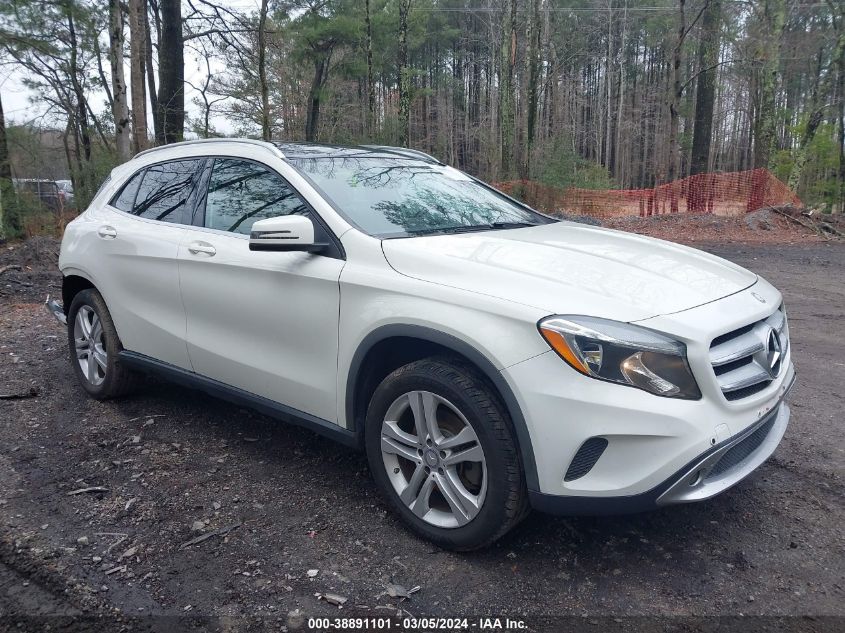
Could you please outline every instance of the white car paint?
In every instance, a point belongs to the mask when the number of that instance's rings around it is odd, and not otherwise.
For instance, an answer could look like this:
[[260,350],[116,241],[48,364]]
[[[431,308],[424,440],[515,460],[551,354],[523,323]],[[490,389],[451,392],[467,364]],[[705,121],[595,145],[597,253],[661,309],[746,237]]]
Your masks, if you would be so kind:
[[[248,249],[248,236],[217,231],[187,231],[179,253],[179,277],[187,320],[187,349],[195,372],[330,421],[336,420],[336,379],[338,344],[339,280],[344,261],[297,252],[255,252]],[[213,257],[201,252],[193,253],[189,247],[198,241],[217,250]]]
[[590,315],[629,322],[691,308],[745,289],[755,283],[757,276],[724,260],[696,250],[631,234],[564,222],[556,224],[493,232],[423,237],[411,240],[384,240],[384,252],[387,260],[398,272],[437,283],[536,306],[549,314],[582,314],[584,304],[590,305]]
[[[779,404],[794,377],[790,350],[785,361],[786,370],[766,389],[740,401],[732,402],[723,398],[707,359],[710,341],[718,335],[763,318],[781,301],[780,293],[763,279],[753,286],[753,291],[766,299],[766,304],[752,297],[750,289],[690,310],[653,318],[639,323],[671,335],[686,343],[690,365],[703,395],[702,399],[694,401],[655,397],[641,390],[623,388],[625,393],[619,394],[619,385],[598,381],[573,372],[552,351],[507,368],[504,372],[511,384],[519,386],[518,392],[528,423],[538,464],[561,464],[557,467],[539,468],[540,488],[544,493],[558,495],[613,496],[639,494],[650,490],[714,445],[736,435],[756,423]],[[582,442],[593,435],[612,438],[605,453],[585,477],[565,483],[561,474]]]
[[125,346],[181,368],[190,369],[190,364],[185,343],[186,320],[180,292],[177,257],[179,245],[187,233],[186,227],[133,217],[104,205],[91,204],[88,210],[68,225],[62,245],[62,253],[71,253],[71,257],[59,262],[65,276],[75,270],[91,280],[107,299],[110,311]]
[[[86,277],[102,292],[125,348],[288,406],[342,428],[353,428],[346,403],[358,350],[371,334],[391,325],[425,328],[454,338],[487,360],[512,392],[525,424],[521,447],[527,470],[534,461],[537,475],[527,474],[532,492],[561,497],[618,497],[646,493],[711,447],[747,430],[773,408],[789,417],[782,399],[794,376],[788,351],[780,374],[766,389],[740,401],[728,402],[720,391],[707,355],[712,338],[771,315],[782,302],[780,293],[763,279],[727,261],[688,248],[648,238],[567,223],[493,232],[379,240],[351,226],[271,144],[220,141],[166,147],[143,155],[118,168],[88,209],[67,227],[60,258],[61,272]],[[131,174],[146,164],[194,156],[235,156],[260,162],[284,176],[311,205],[343,245],[345,260],[304,253],[251,252],[246,237],[209,229],[144,220],[115,209],[107,202]],[[582,376],[562,361],[537,332],[538,320],[562,312],[640,323],[686,343],[690,366],[702,393],[701,400],[676,400]],[[584,439],[598,435],[611,439],[607,452],[585,477],[564,483],[566,467]]]

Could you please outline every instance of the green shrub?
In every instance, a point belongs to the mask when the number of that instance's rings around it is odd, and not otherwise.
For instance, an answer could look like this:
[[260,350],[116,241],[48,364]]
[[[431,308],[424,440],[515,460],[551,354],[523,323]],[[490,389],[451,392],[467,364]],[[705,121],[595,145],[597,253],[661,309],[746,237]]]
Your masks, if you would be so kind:
[[606,168],[598,164],[584,159],[577,155],[566,142],[558,140],[547,150],[539,152],[533,163],[535,167],[533,177],[544,184],[561,188],[572,187],[590,189],[612,189],[616,186]]

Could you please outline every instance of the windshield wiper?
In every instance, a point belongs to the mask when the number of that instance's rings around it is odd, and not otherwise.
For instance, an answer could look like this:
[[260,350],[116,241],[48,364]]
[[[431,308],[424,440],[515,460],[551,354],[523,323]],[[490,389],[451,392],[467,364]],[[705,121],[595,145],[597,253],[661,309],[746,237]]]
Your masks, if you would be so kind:
[[489,224],[490,228],[498,229],[502,229],[519,228],[531,226],[538,226],[538,224],[533,222],[526,222],[493,222]]
[[537,224],[530,222],[506,222],[498,221],[484,224],[453,227],[443,230],[450,233],[463,232],[471,232],[491,230],[509,229],[533,226],[537,226]]
[[406,230],[407,236],[422,236],[427,235],[450,234],[506,229],[519,228],[540,225],[532,222],[502,222],[499,221],[476,225],[461,225],[449,227],[418,229]]

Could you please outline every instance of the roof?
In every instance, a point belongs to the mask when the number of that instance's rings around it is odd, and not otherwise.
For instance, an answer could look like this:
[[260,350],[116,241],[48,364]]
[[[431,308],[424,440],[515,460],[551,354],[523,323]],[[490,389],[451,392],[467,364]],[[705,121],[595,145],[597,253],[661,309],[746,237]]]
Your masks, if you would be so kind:
[[356,157],[379,158],[403,158],[435,163],[440,163],[437,159],[423,152],[413,149],[379,145],[339,145],[312,143],[290,142],[279,141],[272,143],[283,152],[286,158],[296,159],[309,158],[347,158]]
[[280,157],[293,159],[316,158],[341,158],[360,157],[390,159],[402,158],[440,164],[438,160],[428,154],[414,149],[379,145],[341,145],[279,141],[273,142],[266,142],[261,140],[244,138],[211,138],[209,139],[197,139],[150,148],[136,154],[135,158],[168,149],[184,146],[203,144],[215,144],[232,143],[250,145],[260,147],[270,151]]
[[283,158],[280,151],[274,144],[260,140],[245,138],[229,138],[221,137],[219,138],[195,139],[173,143],[152,147],[137,153],[133,158],[133,160],[146,155],[187,146],[196,145],[241,144],[249,145],[267,150]]

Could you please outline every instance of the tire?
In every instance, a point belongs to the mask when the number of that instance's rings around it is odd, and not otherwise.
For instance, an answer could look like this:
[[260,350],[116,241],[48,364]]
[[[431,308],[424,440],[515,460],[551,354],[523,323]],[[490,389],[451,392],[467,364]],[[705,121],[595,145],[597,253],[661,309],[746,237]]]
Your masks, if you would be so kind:
[[[365,446],[373,477],[384,496],[414,532],[446,549],[467,551],[486,547],[518,524],[528,513],[527,491],[512,423],[505,408],[493,390],[477,370],[457,359],[435,357],[410,363],[389,374],[375,390],[367,411],[365,431]],[[435,428],[429,426],[434,411]]]
[[[123,365],[119,360],[118,354],[123,348],[106,305],[100,293],[94,289],[87,289],[79,292],[74,298],[67,313],[69,351],[71,363],[75,374],[83,388],[94,398],[101,400],[119,397],[131,392],[137,383],[138,375]],[[89,366],[93,356],[95,366],[83,372],[83,365]]]

